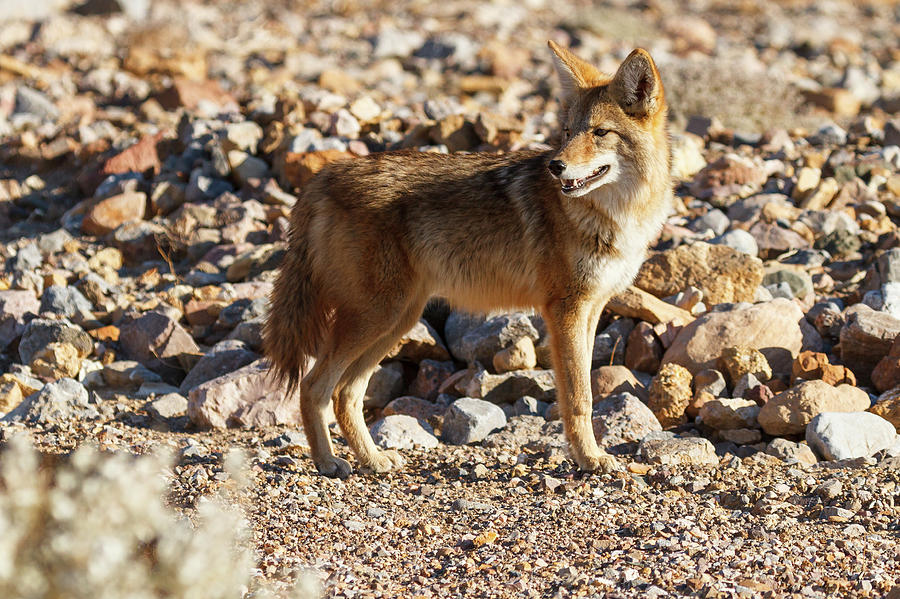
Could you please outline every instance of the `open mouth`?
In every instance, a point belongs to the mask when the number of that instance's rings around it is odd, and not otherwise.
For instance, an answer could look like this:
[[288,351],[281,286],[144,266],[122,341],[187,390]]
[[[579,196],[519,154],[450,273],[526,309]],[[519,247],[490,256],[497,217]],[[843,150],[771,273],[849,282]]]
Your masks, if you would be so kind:
[[592,173],[586,177],[577,179],[560,179],[562,192],[571,192],[582,188],[589,183],[598,179],[605,175],[609,170],[609,165],[605,165],[600,167]]

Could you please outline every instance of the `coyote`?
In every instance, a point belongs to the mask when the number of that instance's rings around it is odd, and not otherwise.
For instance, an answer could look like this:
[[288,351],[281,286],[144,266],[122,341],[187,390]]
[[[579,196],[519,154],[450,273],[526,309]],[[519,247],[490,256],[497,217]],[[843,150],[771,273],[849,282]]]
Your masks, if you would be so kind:
[[[561,85],[561,141],[559,150],[444,155],[412,152],[388,152],[328,165],[308,183],[292,212],[289,246],[272,292],[263,341],[275,373],[293,393],[299,383],[302,420],[316,467],[324,475],[344,477],[352,472],[349,462],[334,455],[325,416],[331,399],[342,433],[364,471],[382,473],[404,464],[398,452],[376,448],[364,422],[362,402],[371,372],[419,318],[430,296],[442,296],[460,308],[475,311],[535,307],[543,313],[550,338],[560,412],[573,458],[584,471],[619,469],[616,460],[598,447],[592,430],[589,373],[594,335],[606,301],[631,283],[670,209],[671,195],[667,111],[661,79],[647,51],[636,48],[610,77],[551,41],[550,46]],[[307,373],[300,373],[311,357],[316,359]]]

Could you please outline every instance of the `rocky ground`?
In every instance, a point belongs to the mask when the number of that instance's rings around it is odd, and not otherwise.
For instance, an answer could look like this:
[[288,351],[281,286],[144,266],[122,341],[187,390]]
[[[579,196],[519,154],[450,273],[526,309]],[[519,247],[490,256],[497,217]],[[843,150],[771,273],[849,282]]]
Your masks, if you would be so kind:
[[[73,449],[91,445],[121,457],[172,449],[162,486],[145,492],[200,523],[207,497],[238,507],[251,526],[249,540],[198,527],[196,546],[238,543],[250,552],[247,583],[220,596],[302,595],[307,587],[292,589],[297,573],[311,567],[328,596],[419,597],[505,596],[900,597],[900,116],[900,7],[894,2],[512,2],[240,2],[42,1],[4,8],[0,43],[0,438],[6,444],[25,431],[45,458],[40,472],[11,467],[25,453],[0,453],[0,505],[9,506],[24,477],[49,477],[48,489],[91,488],[92,471]],[[296,405],[268,380],[259,342],[266,297],[285,247],[288,214],[311,176],[327,162],[401,147],[433,152],[502,151],[553,146],[558,105],[546,39],[554,39],[609,72],[637,44],[649,49],[662,71],[671,108],[676,205],[633,287],[611,301],[596,334],[592,374],[595,432],[624,468],[618,475],[583,475],[566,458],[543,322],[531,313],[466,316],[436,301],[376,372],[367,392],[367,415],[378,444],[403,449],[408,467],[379,479],[356,474],[343,481],[319,477],[308,457]],[[111,464],[113,498],[154,469]],[[20,597],[48,596],[19,583],[0,566],[0,589]],[[339,453],[348,453],[335,428]]]

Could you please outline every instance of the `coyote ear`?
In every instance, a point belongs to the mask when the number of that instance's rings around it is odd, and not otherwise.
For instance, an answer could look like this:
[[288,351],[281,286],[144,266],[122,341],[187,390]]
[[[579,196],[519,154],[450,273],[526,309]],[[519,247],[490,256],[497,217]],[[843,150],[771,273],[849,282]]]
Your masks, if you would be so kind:
[[594,67],[569,51],[551,40],[547,43],[553,53],[553,59],[562,89],[562,101],[566,103],[577,90],[591,87],[594,83],[602,78],[601,73]]
[[649,116],[656,113],[663,104],[663,89],[660,77],[652,58],[645,50],[638,48],[633,51],[620,66],[609,86],[614,98],[626,113],[638,117]]

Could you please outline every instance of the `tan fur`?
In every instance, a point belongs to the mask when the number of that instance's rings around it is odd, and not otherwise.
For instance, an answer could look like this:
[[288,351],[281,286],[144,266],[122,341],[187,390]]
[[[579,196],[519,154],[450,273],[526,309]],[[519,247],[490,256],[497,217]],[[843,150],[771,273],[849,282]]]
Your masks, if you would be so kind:
[[[592,432],[589,375],[593,338],[605,301],[632,281],[667,212],[670,195],[665,103],[658,74],[648,54],[638,49],[611,78],[551,42],[564,91],[562,125],[568,132],[559,151],[442,155],[413,152],[385,153],[329,165],[308,184],[293,211],[288,252],[272,293],[270,314],[264,332],[266,351],[278,376],[296,386],[305,359],[315,357],[315,364],[300,382],[301,411],[314,462],[324,475],[347,476],[351,465],[334,455],[324,416],[331,399],[343,434],[363,468],[380,473],[403,464],[397,452],[377,450],[363,421],[362,402],[370,373],[401,336],[414,325],[429,297],[442,295],[461,308],[480,312],[499,308],[537,307],[543,312],[550,335],[560,411],[575,461],[586,470],[616,468],[615,460],[599,449]],[[592,183],[580,198],[564,192],[548,170],[550,160],[562,160],[574,170],[607,158],[612,161],[608,177]]]

